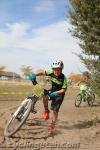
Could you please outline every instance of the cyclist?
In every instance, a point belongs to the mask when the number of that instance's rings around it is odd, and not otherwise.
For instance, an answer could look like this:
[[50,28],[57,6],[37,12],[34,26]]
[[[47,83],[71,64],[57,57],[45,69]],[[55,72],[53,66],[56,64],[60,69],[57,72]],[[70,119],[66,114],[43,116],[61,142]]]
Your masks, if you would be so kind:
[[[48,129],[49,132],[51,132],[55,129],[55,125],[58,117],[58,113],[61,105],[63,101],[65,93],[67,89],[67,80],[65,76],[62,72],[64,65],[62,61],[60,60],[54,60],[56,61],[52,62],[51,67],[53,69],[49,70],[42,70],[42,69],[34,71],[32,78],[33,79],[35,80],[36,78],[36,76],[41,75],[46,75],[51,77],[52,87],[50,91],[49,97],[48,95],[45,95],[43,98],[43,102],[45,111],[43,113],[43,118],[46,120],[50,119],[49,118],[49,111],[50,112],[50,116],[52,122],[51,123]],[[49,110],[48,105],[48,100],[51,100],[51,111],[50,111]]]
[[90,88],[91,90],[91,76],[89,72],[87,71],[83,72],[83,74],[84,80],[79,82],[78,85],[80,85],[80,91],[83,95],[86,94],[86,91],[87,93]]

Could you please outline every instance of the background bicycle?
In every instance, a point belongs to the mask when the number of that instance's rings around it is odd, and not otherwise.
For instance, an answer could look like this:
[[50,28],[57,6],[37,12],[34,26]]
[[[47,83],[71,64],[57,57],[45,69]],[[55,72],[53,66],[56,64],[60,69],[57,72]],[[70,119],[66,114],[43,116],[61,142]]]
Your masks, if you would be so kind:
[[95,100],[95,95],[92,90],[90,86],[85,85],[81,85],[80,88],[80,92],[76,97],[75,102],[75,106],[78,107],[79,107],[82,102],[83,100],[83,102],[87,102],[89,106],[93,106],[93,104]]

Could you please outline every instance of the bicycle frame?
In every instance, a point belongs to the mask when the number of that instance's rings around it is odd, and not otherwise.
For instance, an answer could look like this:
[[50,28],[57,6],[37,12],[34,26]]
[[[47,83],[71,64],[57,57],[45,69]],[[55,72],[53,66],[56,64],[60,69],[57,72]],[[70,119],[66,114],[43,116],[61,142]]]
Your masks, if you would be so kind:
[[88,99],[87,98],[91,96],[91,89],[89,88],[86,90],[81,90],[80,93],[82,97],[82,101],[83,99],[84,101]]
[[87,94],[85,90],[82,90],[80,93],[82,97],[82,100],[86,100],[86,99],[87,95],[86,97]]

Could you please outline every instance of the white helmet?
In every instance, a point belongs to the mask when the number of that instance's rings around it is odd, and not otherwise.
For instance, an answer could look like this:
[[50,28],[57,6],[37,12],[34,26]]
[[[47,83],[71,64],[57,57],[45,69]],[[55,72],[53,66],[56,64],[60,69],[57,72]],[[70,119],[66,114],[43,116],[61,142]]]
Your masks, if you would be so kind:
[[52,69],[55,68],[62,68],[62,70],[64,66],[62,61],[60,60],[57,60],[53,61],[51,65]]

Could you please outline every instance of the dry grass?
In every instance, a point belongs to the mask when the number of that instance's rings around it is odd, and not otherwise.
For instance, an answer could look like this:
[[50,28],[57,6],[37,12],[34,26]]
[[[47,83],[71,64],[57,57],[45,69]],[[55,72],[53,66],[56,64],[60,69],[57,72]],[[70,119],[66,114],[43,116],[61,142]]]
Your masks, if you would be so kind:
[[[27,95],[28,92],[29,94],[32,93],[33,85],[31,84],[26,84],[28,83],[23,84],[23,82],[21,85],[20,81],[18,84],[18,82],[12,83],[14,82],[5,82],[4,85],[1,81],[0,84],[0,93],[3,93],[8,92],[8,94],[0,94],[0,100],[21,100],[22,98],[23,97]],[[11,92],[15,92],[16,94],[11,94]],[[23,93],[19,94],[18,93],[22,92]]]

